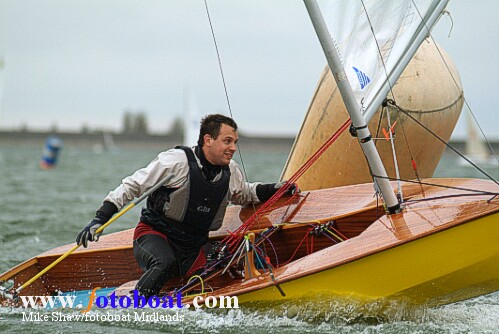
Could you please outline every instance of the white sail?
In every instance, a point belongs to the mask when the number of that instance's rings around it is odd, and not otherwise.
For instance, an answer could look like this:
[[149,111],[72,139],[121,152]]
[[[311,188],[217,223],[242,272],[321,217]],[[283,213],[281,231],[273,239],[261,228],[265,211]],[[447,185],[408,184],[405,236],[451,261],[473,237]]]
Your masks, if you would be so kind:
[[414,54],[422,41],[429,33],[433,25],[441,14],[448,0],[324,0],[319,0],[318,4],[330,35],[339,56],[352,91],[367,120],[370,119],[400,75],[403,69]]
[[398,212],[400,207],[388,180],[386,171],[375,147],[367,125],[370,115],[374,113],[388,93],[390,86],[394,84],[444,9],[449,0],[332,0],[322,1],[320,6],[316,0],[304,0],[311,19],[346,107],[358,136],[361,147],[374,177],[375,188],[379,189],[390,213]]

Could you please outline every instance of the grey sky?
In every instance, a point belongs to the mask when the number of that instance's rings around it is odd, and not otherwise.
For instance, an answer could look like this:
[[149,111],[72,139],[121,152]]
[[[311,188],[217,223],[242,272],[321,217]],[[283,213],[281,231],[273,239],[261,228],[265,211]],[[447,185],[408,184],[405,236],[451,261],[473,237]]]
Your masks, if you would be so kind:
[[[55,124],[62,130],[79,130],[83,125],[116,130],[121,128],[122,113],[126,110],[147,112],[151,130],[164,132],[175,118],[183,115],[183,92],[187,87],[194,96],[201,113],[228,112],[214,47],[203,0],[168,1],[104,0],[0,0],[0,55],[6,63],[0,78],[3,88],[0,113],[0,128],[16,128],[25,123],[30,128],[48,128]],[[233,114],[243,132],[254,134],[290,135],[297,132],[303,119],[325,61],[323,54],[302,1],[269,0],[233,1],[209,0],[209,6],[220,52]],[[499,5],[496,0],[451,0],[449,7],[454,23],[451,38],[446,38],[451,25],[448,16],[441,19],[435,32],[435,38],[453,58],[460,72],[467,99],[488,137],[499,138],[499,116],[496,105],[498,94],[497,56],[499,49],[499,21],[496,17]],[[456,130],[456,136],[464,136],[464,127],[461,121]]]

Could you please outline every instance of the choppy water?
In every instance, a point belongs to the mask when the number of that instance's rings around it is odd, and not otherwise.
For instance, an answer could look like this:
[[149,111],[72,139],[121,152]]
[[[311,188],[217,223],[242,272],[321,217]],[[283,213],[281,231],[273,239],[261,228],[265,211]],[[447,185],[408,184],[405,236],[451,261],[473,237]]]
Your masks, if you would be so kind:
[[[122,333],[153,332],[192,333],[210,332],[217,333],[453,333],[499,333],[499,292],[463,302],[432,309],[413,309],[398,305],[374,305],[360,306],[354,302],[331,298],[317,298],[278,304],[265,304],[245,306],[237,310],[180,310],[185,319],[181,322],[144,322],[102,321],[76,322],[51,321],[45,322],[23,322],[23,309],[0,307],[0,333]],[[152,160],[158,152],[153,149],[124,149],[112,154],[97,154],[90,149],[67,147],[63,149],[58,167],[47,172],[37,168],[42,147],[27,147],[20,145],[0,146],[0,273],[44,251],[72,241],[79,230],[89,220],[107,192],[115,187],[121,179]],[[288,152],[280,152],[268,148],[260,152],[245,151],[243,146],[245,168],[249,179],[268,182],[277,180]],[[436,176],[461,177],[481,177],[470,168],[463,167],[447,156],[439,166]],[[108,233],[133,227],[137,221],[140,210],[134,209],[106,230]],[[126,315],[126,310],[93,310],[90,314]],[[487,169],[495,178],[499,178],[499,168]],[[49,314],[53,311],[40,311]]]

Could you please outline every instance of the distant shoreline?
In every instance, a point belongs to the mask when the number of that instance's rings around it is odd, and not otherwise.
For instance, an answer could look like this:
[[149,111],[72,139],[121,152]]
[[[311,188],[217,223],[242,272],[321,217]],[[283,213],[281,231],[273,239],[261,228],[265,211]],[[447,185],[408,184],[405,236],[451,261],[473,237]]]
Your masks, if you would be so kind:
[[[50,136],[58,136],[63,142],[64,146],[91,147],[98,145],[105,145],[104,140],[104,131],[84,133],[64,132],[34,131],[0,131],[0,146],[12,144],[43,145],[46,139]],[[167,134],[163,135],[155,134],[133,134],[111,133],[114,144],[118,147],[126,148],[141,147],[147,146],[148,147],[168,148],[182,143],[182,137],[178,135],[173,135]],[[240,142],[246,146],[250,145],[260,147],[267,145],[276,146],[290,149],[294,141],[294,137],[257,137],[240,134]]]
[[[58,137],[63,141],[64,146],[87,147],[93,147],[101,145],[105,145],[103,131],[85,133],[63,132],[35,131],[5,131],[0,130],[0,147],[4,145],[20,144],[31,145],[38,145],[42,146],[47,138],[53,135]],[[178,145],[182,142],[182,138],[177,134],[173,135],[169,134],[133,134],[111,133],[114,142],[117,147],[124,148],[136,148],[147,147],[164,149]],[[250,147],[260,149],[267,147],[290,150],[293,144],[295,138],[290,136],[284,137],[256,136],[248,136],[240,133],[240,141],[246,147]],[[450,140],[451,145],[460,152],[464,152],[465,140]],[[499,140],[490,141],[494,149],[499,154]]]

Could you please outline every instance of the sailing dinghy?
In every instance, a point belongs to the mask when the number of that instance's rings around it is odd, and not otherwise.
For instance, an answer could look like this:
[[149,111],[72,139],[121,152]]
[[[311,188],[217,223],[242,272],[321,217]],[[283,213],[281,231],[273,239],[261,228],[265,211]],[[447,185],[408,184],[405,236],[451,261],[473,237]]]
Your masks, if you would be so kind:
[[[164,293],[181,292],[189,303],[189,294],[200,293],[206,296],[238,296],[240,302],[273,301],[288,300],[325,292],[330,295],[352,298],[363,302],[400,300],[411,304],[441,305],[499,290],[499,184],[493,180],[463,179],[433,179],[390,181],[374,145],[366,123],[382,103],[396,80],[446,6],[447,0],[387,1],[356,2],[352,1],[327,1],[319,6],[315,1],[305,0],[306,6],[351,119],[342,125],[273,198],[255,209],[233,206],[228,209],[222,229],[211,234],[211,240],[218,243],[214,254],[196,276],[166,282]],[[73,248],[74,244],[63,246],[39,255],[9,270],[0,276],[0,281],[9,282],[14,286],[8,292],[17,292],[22,295],[43,295],[90,290],[98,287],[116,289],[119,293],[127,294],[142,273],[133,259],[131,240],[133,231],[129,230],[105,236],[85,249],[77,249],[39,279],[24,287],[28,280]],[[351,124],[351,134],[356,135],[369,164],[374,183],[345,186],[304,192],[288,197],[281,196],[320,156]],[[396,101],[391,101],[393,108],[397,107]]]

